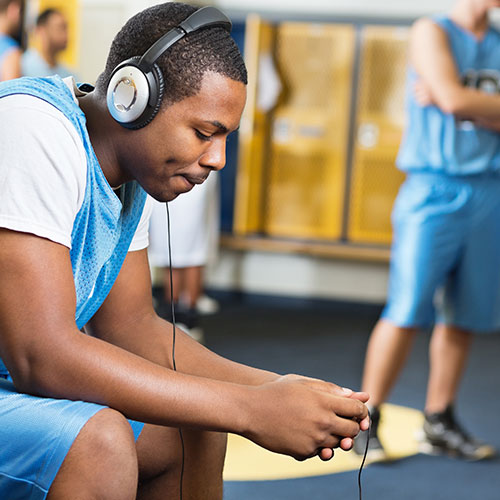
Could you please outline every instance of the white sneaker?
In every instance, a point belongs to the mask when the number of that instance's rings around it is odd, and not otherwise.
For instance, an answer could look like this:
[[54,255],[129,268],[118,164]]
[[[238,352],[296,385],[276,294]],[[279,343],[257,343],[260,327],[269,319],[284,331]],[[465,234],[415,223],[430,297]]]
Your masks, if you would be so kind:
[[206,315],[217,313],[220,309],[220,306],[217,300],[214,299],[205,294],[199,297],[196,304],[196,308],[199,314]]

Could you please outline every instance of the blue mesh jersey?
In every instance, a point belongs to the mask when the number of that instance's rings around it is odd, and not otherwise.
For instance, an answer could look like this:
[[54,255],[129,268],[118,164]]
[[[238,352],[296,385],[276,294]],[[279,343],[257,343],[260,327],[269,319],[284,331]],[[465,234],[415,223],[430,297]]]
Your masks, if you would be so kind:
[[[4,34],[0,34],[0,67],[1,67],[4,59],[7,54],[13,49],[18,47],[17,42],[11,37]],[[0,71],[0,82],[2,79],[2,75]]]
[[[72,246],[70,252],[77,301],[75,318],[77,327],[81,329],[96,312],[107,296],[118,275],[141,217],[147,194],[135,180],[122,186],[120,200],[108,183],[102,171],[92,147],[86,127],[85,115],[76,102],[70,90],[59,76],[44,78],[23,78],[6,82],[0,84],[0,97],[16,94],[27,94],[45,100],[63,113],[74,126],[81,138],[86,153],[87,163],[87,175],[84,199],[81,207],[75,219],[71,236]],[[0,359],[0,373],[7,373]]]
[[[415,101],[412,90],[413,83],[418,77],[411,67],[408,74],[406,105],[408,122],[398,156],[397,164],[400,169],[406,171],[421,171],[440,172],[450,175],[468,175],[489,172],[500,176],[500,134],[475,125],[470,121],[457,119],[454,115],[445,113],[435,106],[422,107]],[[480,41],[458,26],[449,17],[437,16],[432,19],[445,31],[457,69],[463,84],[490,93],[498,93],[500,89],[500,32],[491,26]]]

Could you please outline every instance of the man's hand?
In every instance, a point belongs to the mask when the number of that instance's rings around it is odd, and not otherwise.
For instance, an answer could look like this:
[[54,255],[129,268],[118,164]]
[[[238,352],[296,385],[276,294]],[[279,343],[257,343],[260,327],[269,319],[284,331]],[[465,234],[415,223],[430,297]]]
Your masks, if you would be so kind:
[[299,461],[318,455],[324,460],[332,458],[334,448],[340,447],[345,450],[351,449],[354,437],[361,431],[368,429],[368,411],[364,404],[368,399],[367,393],[356,393],[349,389],[343,389],[334,384],[315,379],[293,375],[286,375],[273,381],[254,388],[255,395],[250,402],[250,413],[253,417],[248,430],[244,435],[258,444],[272,451],[292,456]]
[[435,105],[430,89],[421,79],[417,79],[413,85],[413,94],[416,101],[421,107],[425,107]]

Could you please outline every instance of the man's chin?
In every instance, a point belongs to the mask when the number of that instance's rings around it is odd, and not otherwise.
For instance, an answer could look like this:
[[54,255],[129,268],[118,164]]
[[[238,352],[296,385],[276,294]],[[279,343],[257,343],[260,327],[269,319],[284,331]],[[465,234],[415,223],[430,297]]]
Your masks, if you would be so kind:
[[178,197],[179,193],[148,193],[149,195],[157,201],[163,203],[172,201]]
[[153,193],[148,191],[148,194],[156,200],[160,202],[168,202],[172,201],[178,197],[178,196],[188,192],[193,189],[194,185],[192,185],[188,188],[183,186],[183,188],[174,192],[170,191],[166,192],[155,192]]

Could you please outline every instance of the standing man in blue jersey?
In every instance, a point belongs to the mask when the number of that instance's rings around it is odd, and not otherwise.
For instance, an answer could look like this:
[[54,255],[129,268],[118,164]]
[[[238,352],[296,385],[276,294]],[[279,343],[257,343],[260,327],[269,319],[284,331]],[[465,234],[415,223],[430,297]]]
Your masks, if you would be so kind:
[[21,51],[17,41],[13,38],[19,29],[21,22],[21,0],[0,0],[0,81],[18,78],[21,74]]
[[[387,305],[371,336],[367,349],[362,388],[371,394],[372,425],[369,455],[372,460],[388,458],[377,434],[380,412],[378,406],[386,400],[404,364],[417,331],[435,324],[430,344],[430,366],[424,422],[420,444],[423,452],[447,454],[475,460],[491,457],[496,452],[491,446],[472,437],[457,423],[453,408],[472,338],[472,333],[487,333],[500,329],[500,33],[490,25],[488,16],[491,9],[500,7],[499,0],[458,0],[449,15],[420,19],[413,26],[410,39],[410,62],[407,103],[408,123],[399,152],[397,166],[408,174],[392,210],[394,233]],[[355,451],[363,453],[367,433],[362,433],[355,442]]]

